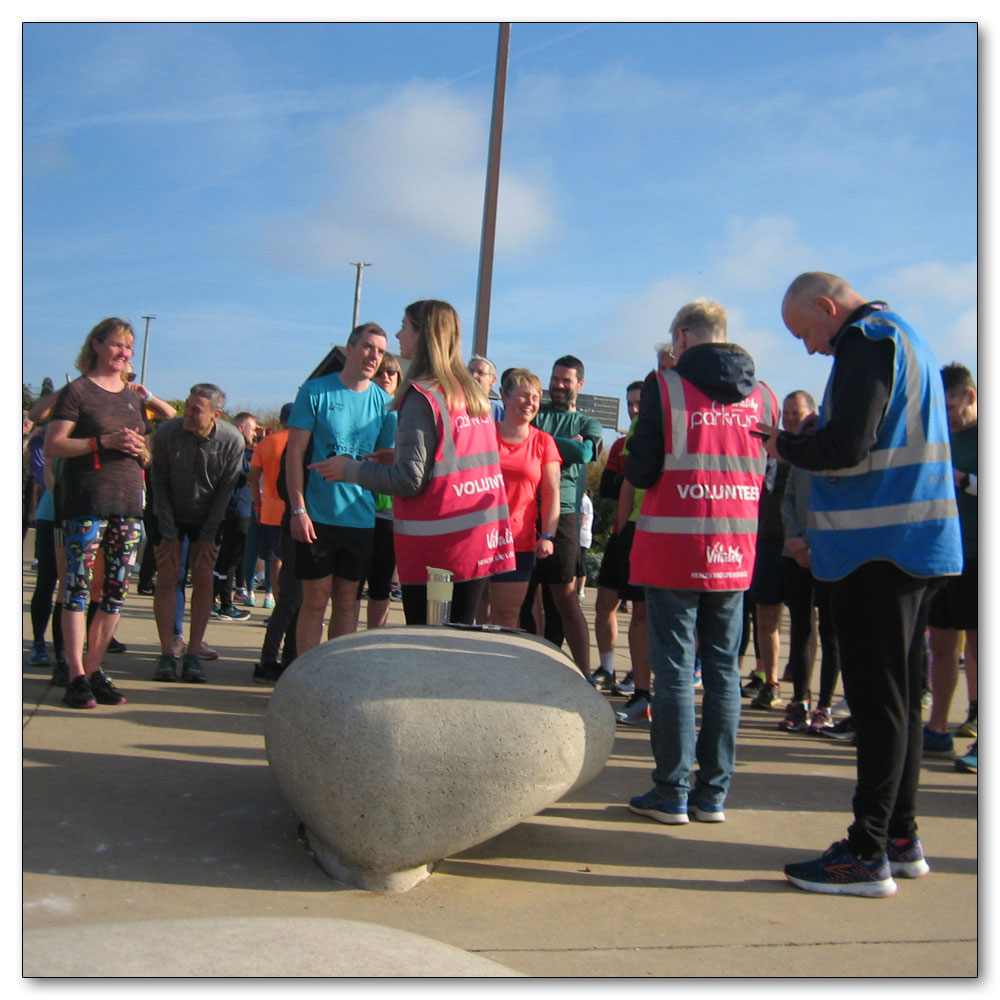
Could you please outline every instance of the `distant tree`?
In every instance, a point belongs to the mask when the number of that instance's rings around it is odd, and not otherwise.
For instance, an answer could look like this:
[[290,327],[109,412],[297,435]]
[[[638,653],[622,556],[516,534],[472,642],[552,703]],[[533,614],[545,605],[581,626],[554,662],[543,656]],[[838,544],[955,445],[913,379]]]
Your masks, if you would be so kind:
[[600,497],[600,482],[608,457],[608,449],[604,448],[597,460],[588,465],[586,490],[590,494],[594,507],[594,527],[591,551],[595,553],[603,553],[613,528],[617,505],[615,501]]
[[26,383],[22,383],[22,409],[26,410],[31,408],[31,407],[38,398],[33,392],[29,384]]
[[52,379],[49,377],[45,377],[42,382],[40,392],[40,396],[44,396],[53,392],[54,390],[54,385]]
[[263,409],[256,411],[257,421],[259,426],[264,427],[272,431],[276,431],[280,429],[280,410],[271,408],[269,409]]

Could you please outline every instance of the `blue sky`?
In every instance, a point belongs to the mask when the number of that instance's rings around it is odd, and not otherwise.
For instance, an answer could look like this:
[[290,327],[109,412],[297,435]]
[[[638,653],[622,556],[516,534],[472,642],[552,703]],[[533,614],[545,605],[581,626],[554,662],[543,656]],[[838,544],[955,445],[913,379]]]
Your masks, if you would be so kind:
[[[46,374],[61,384],[88,329],[105,315],[125,315],[136,325],[139,368],[144,314],[153,314],[146,381],[160,397],[182,397],[194,381],[215,381],[227,392],[231,411],[280,407],[334,343],[343,343],[352,319],[355,261],[366,261],[360,318],[383,324],[393,345],[404,305],[425,296],[451,300],[463,319],[467,355],[472,349],[479,242],[497,34],[497,24],[28,24],[23,31],[23,379],[37,387]],[[499,368],[523,364],[547,379],[553,359],[567,352],[584,359],[587,392],[623,397],[625,384],[646,374],[676,308],[701,294],[721,301],[729,312],[729,339],[750,349],[762,379],[780,396],[797,387],[821,395],[830,361],[807,355],[780,324],[779,303],[789,281],[803,269],[838,271],[868,298],[884,298],[928,338],[940,362],[961,361],[977,372],[977,30],[975,24],[514,24],[512,28],[489,351]]]

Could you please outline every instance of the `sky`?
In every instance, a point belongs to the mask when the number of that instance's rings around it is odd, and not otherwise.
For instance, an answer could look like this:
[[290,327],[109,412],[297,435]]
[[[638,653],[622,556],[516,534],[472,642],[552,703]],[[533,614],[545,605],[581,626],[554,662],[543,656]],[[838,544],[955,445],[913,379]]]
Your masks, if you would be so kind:
[[[162,398],[183,398],[194,381],[214,381],[228,394],[228,412],[277,410],[351,326],[357,261],[364,261],[360,317],[383,325],[393,351],[404,306],[421,297],[449,300],[462,318],[465,357],[472,352],[481,226],[498,29],[492,22],[407,24],[29,23],[23,27],[23,380],[37,388],[46,375],[62,385],[89,328],[107,315],[125,316],[135,325],[137,371],[151,314],[145,381]],[[645,377],[677,308],[699,295],[720,301],[728,311],[729,339],[751,351],[761,378],[780,396],[801,387],[820,399],[831,361],[807,354],[780,323],[781,295],[798,272],[816,269],[841,273],[867,299],[884,299],[927,338],[940,364],[959,360],[977,373],[977,26],[973,23],[514,23],[511,30],[488,353],[500,369],[524,365],[547,380],[554,359],[571,352],[586,364],[585,392],[622,399],[628,382]]]

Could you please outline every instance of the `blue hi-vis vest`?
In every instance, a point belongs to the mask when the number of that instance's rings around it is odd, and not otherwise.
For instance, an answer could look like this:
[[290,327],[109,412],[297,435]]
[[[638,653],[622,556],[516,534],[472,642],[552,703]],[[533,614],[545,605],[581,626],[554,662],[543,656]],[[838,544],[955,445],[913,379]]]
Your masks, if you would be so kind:
[[[813,473],[808,516],[813,574],[819,579],[839,580],[868,561],[887,560],[908,574],[919,578],[960,574],[963,562],[943,385],[935,359],[923,339],[894,313],[885,310],[872,312],[854,324],[871,340],[891,339],[894,345],[893,378],[888,405],[871,452],[854,467]],[[836,364],[836,351],[820,414],[820,427],[832,419],[832,389]]]

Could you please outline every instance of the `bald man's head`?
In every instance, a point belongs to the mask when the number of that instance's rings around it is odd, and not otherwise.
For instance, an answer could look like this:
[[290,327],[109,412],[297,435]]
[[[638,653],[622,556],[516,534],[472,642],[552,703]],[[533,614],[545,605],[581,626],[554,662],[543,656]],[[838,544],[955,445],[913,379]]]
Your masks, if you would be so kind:
[[808,353],[833,354],[830,342],[841,328],[849,315],[866,301],[843,279],[831,273],[815,271],[801,274],[792,282],[785,294],[781,311],[783,322],[795,337],[803,341]]

